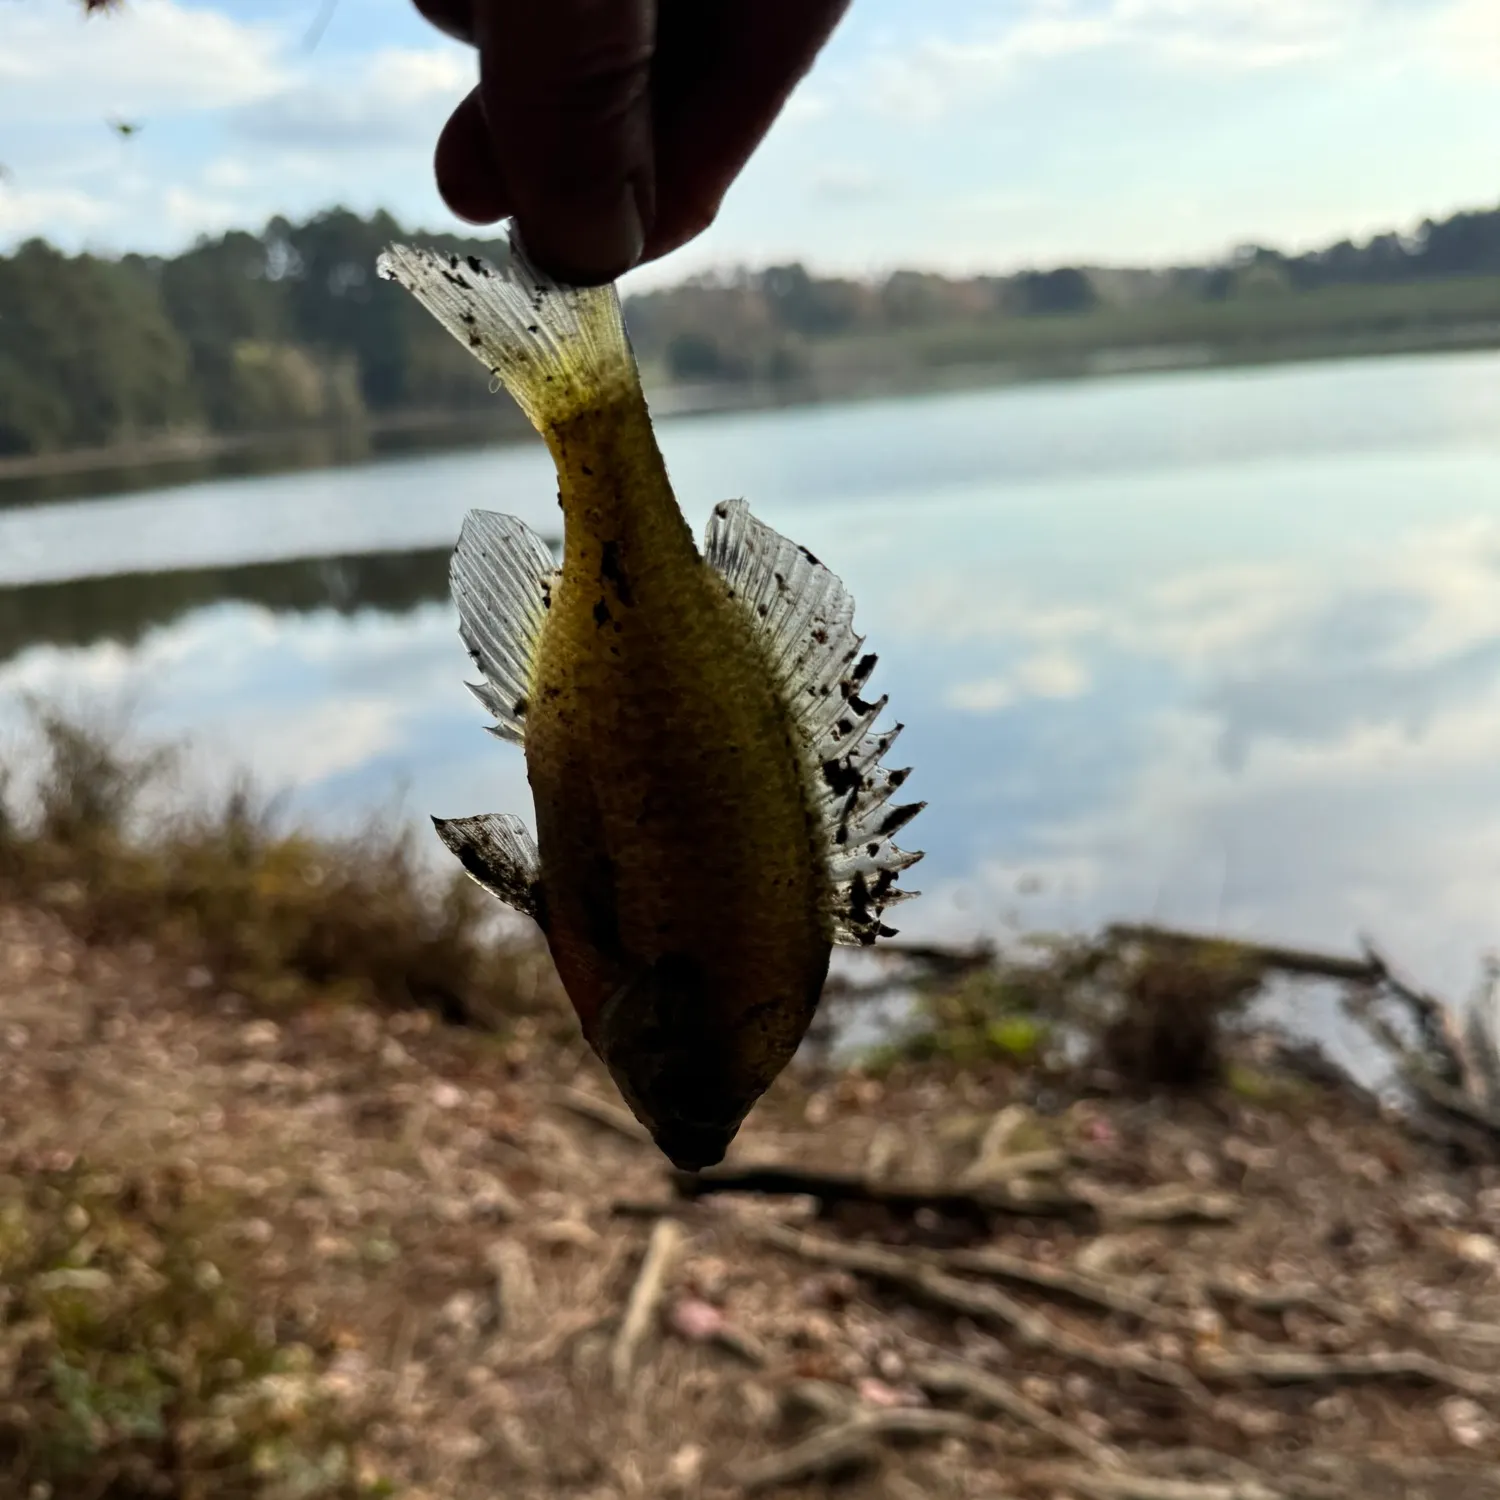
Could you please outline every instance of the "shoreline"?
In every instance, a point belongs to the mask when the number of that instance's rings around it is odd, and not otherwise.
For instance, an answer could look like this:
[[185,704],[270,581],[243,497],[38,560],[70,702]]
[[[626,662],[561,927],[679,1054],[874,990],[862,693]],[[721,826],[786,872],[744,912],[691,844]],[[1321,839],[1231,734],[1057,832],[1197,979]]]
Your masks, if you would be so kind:
[[[788,382],[658,383],[646,378],[648,398],[656,418],[671,419],[940,394],[1080,380],[1114,379],[1140,375],[1500,350],[1500,322],[1410,332],[1379,332],[1232,350],[1201,343],[1100,347],[1033,361],[982,361],[888,368],[856,376],[837,366]],[[279,452],[294,460],[283,468],[323,467],[311,453],[334,464],[400,451],[403,439],[415,439],[436,450],[525,440],[528,430],[503,406],[490,409],[401,412],[350,425],[242,433],[177,433],[104,446],[0,458],[0,485],[120,470],[212,463],[239,455],[273,459]]]

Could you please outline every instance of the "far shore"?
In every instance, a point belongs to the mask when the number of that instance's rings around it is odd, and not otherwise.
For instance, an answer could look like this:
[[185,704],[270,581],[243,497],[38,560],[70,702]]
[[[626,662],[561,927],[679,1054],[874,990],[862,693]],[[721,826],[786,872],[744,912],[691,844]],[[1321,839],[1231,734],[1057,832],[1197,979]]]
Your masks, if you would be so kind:
[[[805,377],[783,382],[710,381],[688,384],[646,376],[647,391],[656,417],[671,418],[932,394],[1068,380],[1111,378],[1130,375],[1500,349],[1500,322],[1454,326],[1382,330],[1225,349],[1199,343],[1082,350],[1028,363],[994,361],[865,369],[849,366],[815,369]],[[341,427],[315,427],[241,433],[179,432],[89,448],[0,457],[0,484],[119,470],[132,471],[230,462],[230,471],[262,464],[273,470],[317,467],[410,450],[430,450],[505,443],[527,437],[525,426],[508,402],[486,409],[400,412]]]

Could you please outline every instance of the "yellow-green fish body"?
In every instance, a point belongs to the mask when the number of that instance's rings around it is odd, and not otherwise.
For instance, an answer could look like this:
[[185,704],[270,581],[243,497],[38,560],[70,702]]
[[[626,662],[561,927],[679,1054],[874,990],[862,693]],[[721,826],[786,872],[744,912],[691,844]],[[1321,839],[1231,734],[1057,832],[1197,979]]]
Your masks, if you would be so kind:
[[896,850],[888,837],[920,808],[884,805],[905,776],[877,765],[896,732],[872,732],[883,703],[859,697],[875,658],[861,655],[848,595],[817,559],[753,520],[741,501],[716,506],[702,556],[672,495],[612,289],[562,289],[538,274],[517,251],[504,268],[397,247],[382,258],[381,272],[405,285],[497,374],[545,438],[556,462],[565,527],[562,567],[519,521],[476,511],[467,519],[452,567],[464,638],[485,679],[474,691],[497,718],[496,733],[523,742],[538,821],[535,847],[516,818],[489,816],[438,822],[439,832],[476,879],[541,925],[584,1031],[632,1108],[674,1163],[692,1170],[719,1161],[752,1104],[789,1061],[812,1020],[834,941],[873,942],[900,870],[920,856]]

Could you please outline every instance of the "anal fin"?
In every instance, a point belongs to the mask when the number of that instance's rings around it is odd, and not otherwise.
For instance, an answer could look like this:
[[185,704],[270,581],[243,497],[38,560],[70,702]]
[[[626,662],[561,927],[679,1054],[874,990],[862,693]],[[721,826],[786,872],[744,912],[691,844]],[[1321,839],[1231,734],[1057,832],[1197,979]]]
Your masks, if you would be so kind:
[[520,818],[506,814],[489,814],[455,819],[432,819],[439,836],[451,852],[457,857],[470,877],[504,904],[540,923],[542,919],[540,868],[537,846]]

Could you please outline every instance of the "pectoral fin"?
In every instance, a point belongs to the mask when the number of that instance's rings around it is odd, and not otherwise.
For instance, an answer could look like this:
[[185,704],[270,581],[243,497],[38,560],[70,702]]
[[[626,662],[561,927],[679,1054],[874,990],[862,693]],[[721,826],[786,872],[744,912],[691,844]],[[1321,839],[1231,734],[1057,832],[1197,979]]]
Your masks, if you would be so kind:
[[536,844],[520,819],[513,815],[491,814],[447,820],[433,818],[438,834],[472,879],[509,907],[532,918],[545,928],[539,860]]

